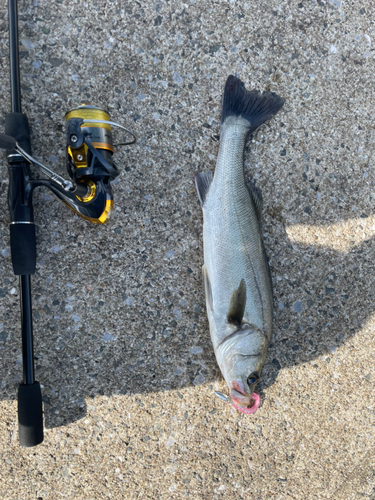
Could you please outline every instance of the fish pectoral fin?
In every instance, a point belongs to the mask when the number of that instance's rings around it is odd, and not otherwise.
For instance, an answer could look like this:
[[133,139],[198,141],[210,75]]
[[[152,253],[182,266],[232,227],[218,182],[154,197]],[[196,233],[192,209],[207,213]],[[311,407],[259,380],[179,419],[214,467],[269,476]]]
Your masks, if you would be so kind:
[[246,305],[246,284],[244,279],[241,279],[240,285],[239,285],[238,289],[234,290],[231,297],[228,310],[227,317],[227,321],[232,324],[239,326],[241,325]]
[[212,312],[213,310],[213,304],[212,289],[208,274],[207,268],[206,265],[203,265],[202,268],[203,284],[205,293],[206,301],[207,306],[209,307]]
[[207,171],[202,173],[196,172],[195,175],[195,183],[198,196],[200,202],[202,206],[203,206],[205,199],[212,181],[213,177],[213,175],[211,171]]

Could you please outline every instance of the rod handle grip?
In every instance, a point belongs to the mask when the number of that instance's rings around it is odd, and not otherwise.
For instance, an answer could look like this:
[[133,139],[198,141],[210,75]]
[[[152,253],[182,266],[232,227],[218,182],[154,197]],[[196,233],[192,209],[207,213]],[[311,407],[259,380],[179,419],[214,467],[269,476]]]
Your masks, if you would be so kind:
[[[26,115],[22,113],[17,113],[8,113],[5,118],[5,131],[6,135],[13,137],[18,143],[20,147],[26,151],[31,156],[30,130],[28,120]],[[9,149],[14,150],[14,146]]]
[[10,150],[14,150],[16,147],[16,140],[12,137],[8,135],[2,134],[0,134],[0,149]]
[[43,432],[43,420],[42,399],[41,390],[39,382],[35,382],[29,385],[24,384],[20,384],[18,394],[18,411],[19,433],[19,442],[22,447],[32,447],[41,443],[44,437]]
[[10,237],[12,264],[15,275],[30,275],[35,273],[36,265],[36,240],[35,227],[34,223],[16,223],[10,225]]

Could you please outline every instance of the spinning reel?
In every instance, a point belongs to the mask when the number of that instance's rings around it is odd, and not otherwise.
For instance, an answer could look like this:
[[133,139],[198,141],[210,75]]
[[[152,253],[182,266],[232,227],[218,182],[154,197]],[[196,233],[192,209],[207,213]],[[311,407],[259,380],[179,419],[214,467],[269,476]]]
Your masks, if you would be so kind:
[[39,162],[30,155],[29,127],[26,116],[20,113],[12,113],[7,115],[5,128],[8,135],[0,134],[0,148],[7,149],[7,158],[10,165],[18,163],[21,157],[30,164],[39,168],[49,179],[37,179],[33,180],[28,176],[24,204],[30,204],[33,191],[36,187],[46,186],[71,209],[86,220],[95,223],[104,223],[110,215],[113,207],[113,199],[110,181],[114,180],[119,174],[118,168],[113,160],[114,149],[111,126],[118,126],[133,136],[133,140],[119,145],[127,145],[135,142],[135,136],[123,126],[111,121],[108,112],[91,105],[84,104],[66,113],[66,169],[71,180],[66,180]]
[[[19,385],[18,400],[19,440],[21,445],[28,447],[37,445],[43,441],[43,423],[42,398],[40,384],[35,380],[33,342],[33,334],[30,275],[35,273],[36,263],[36,242],[32,200],[32,196],[35,188],[41,186],[47,187],[72,210],[81,217],[93,223],[104,223],[111,214],[113,203],[111,181],[120,174],[113,160],[114,147],[112,137],[112,126],[117,126],[132,135],[133,139],[129,142],[117,145],[125,145],[134,143],[136,139],[134,135],[122,126],[111,121],[108,112],[92,105],[84,104],[66,113],[66,168],[70,180],[65,179],[32,157],[29,124],[26,115],[21,112],[21,97],[19,67],[18,26],[17,0],[8,0],[9,12],[10,77],[11,91],[11,112],[5,116],[5,134],[0,134],[0,149],[6,149],[7,153],[9,180],[8,203],[10,214],[10,242],[12,263],[14,272],[20,279],[23,374],[23,383]],[[37,167],[48,178],[33,178],[30,165]]]

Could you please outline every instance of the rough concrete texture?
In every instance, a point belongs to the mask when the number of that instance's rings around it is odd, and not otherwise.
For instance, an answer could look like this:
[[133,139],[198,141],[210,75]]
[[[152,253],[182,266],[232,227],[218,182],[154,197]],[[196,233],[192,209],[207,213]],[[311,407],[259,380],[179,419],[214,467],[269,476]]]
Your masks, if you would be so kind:
[[[142,2],[37,0],[20,2],[20,28],[23,107],[32,125],[33,154],[64,176],[64,113],[84,101],[108,108],[112,118],[135,131],[139,143],[115,152],[122,173],[114,187],[115,209],[111,220],[101,228],[80,219],[44,188],[34,194],[38,252],[36,275],[32,278],[37,379],[42,383],[46,432],[44,444],[30,450],[18,447],[16,391],[22,376],[18,281],[12,272],[9,250],[6,160],[1,160],[0,293],[0,371],[1,499],[110,499],[371,499],[375,494],[374,315],[375,276],[374,149],[374,7],[371,1],[310,0],[228,1],[199,0]],[[246,173],[264,193],[264,236],[274,282],[275,332],[261,379],[262,406],[254,416],[243,416],[214,396],[214,389],[227,392],[211,348],[201,280],[202,252],[202,214],[194,188],[193,171],[214,168],[217,153],[222,90],[228,74],[240,75],[248,88],[271,89],[287,100],[282,112],[258,130],[246,149]],[[10,107],[7,18],[6,3],[0,7],[1,69],[0,128]]]

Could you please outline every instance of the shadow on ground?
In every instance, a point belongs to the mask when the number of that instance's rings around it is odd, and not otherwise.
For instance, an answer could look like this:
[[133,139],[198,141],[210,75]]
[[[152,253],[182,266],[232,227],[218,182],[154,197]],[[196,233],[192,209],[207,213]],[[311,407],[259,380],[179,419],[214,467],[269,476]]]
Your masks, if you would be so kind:
[[[44,327],[37,342],[37,378],[44,384],[43,394],[46,427],[62,426],[85,416],[87,401],[99,395],[132,394],[155,393],[155,398],[168,397],[168,391],[211,382],[221,378],[210,342],[199,269],[200,250],[196,249],[193,254],[197,259],[177,263],[170,259],[161,263],[150,245],[147,250],[139,253],[125,272],[133,274],[134,289],[119,284],[119,288],[106,282],[102,284],[102,299],[90,306],[90,300],[79,306],[83,317],[77,320],[79,327],[75,331],[70,317],[66,317],[64,333],[56,324],[58,314],[46,311],[37,313],[37,327],[45,322],[51,326],[49,331]],[[277,238],[276,252],[269,251],[275,283],[275,336],[268,353],[259,388],[261,393],[275,382],[279,371],[290,366],[310,362],[326,354],[328,363],[332,353],[360,330],[372,316],[375,290],[374,258],[375,254],[374,242],[370,239],[344,253],[322,247],[293,244],[285,232]],[[64,315],[74,300],[66,296],[64,300],[55,300],[52,305]],[[104,264],[109,282],[115,263]],[[36,312],[44,309],[37,296],[35,302]],[[279,281],[276,276],[281,274],[290,276]],[[95,277],[88,272],[87,283]],[[73,285],[76,294],[79,286]]]

